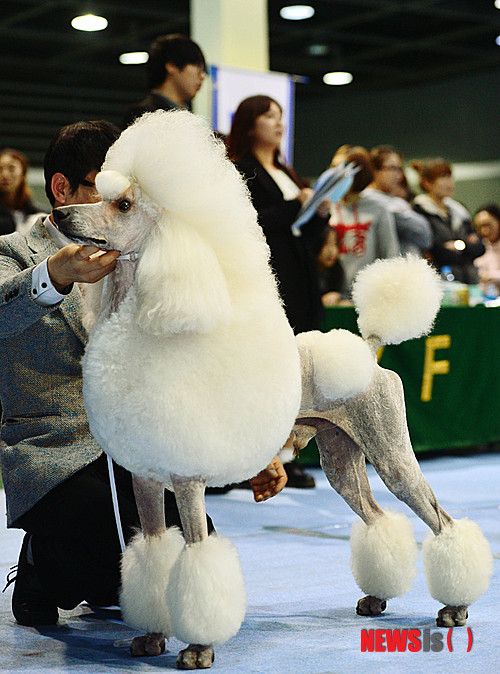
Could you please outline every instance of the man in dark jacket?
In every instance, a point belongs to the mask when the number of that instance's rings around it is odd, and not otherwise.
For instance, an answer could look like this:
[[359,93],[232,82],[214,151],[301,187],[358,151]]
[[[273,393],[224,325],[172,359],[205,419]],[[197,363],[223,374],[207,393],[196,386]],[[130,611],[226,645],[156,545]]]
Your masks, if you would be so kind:
[[206,65],[204,56],[199,46],[187,37],[179,34],[171,34],[159,37],[152,43],[149,53],[148,72],[150,91],[146,98],[130,107],[123,120],[122,127],[126,128],[138,117],[147,112],[151,112],[160,109],[166,110],[187,107],[199,91],[206,75]]

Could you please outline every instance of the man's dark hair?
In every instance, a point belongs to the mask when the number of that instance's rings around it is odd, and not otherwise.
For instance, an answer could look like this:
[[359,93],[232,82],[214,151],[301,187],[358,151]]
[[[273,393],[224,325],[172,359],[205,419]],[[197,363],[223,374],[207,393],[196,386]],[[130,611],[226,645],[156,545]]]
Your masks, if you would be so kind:
[[206,70],[206,64],[204,56],[199,46],[185,35],[177,34],[169,34],[157,38],[152,44],[149,51],[149,59],[147,63],[149,87],[154,88],[160,86],[164,81],[167,75],[165,68],[165,64],[169,62],[174,64],[178,68],[182,70],[186,65],[191,64],[197,65],[204,70]]
[[99,171],[103,163],[108,149],[120,135],[120,129],[110,122],[103,120],[96,121],[82,121],[62,127],[51,140],[45,156],[44,164],[45,192],[52,206],[55,200],[51,187],[51,181],[54,173],[62,173],[68,180],[73,194],[89,172],[94,170]]

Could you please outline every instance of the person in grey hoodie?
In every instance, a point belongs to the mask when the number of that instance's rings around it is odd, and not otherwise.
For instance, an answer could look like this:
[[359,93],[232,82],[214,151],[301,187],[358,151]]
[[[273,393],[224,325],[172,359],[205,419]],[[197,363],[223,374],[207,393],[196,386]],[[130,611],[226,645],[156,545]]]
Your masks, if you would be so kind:
[[351,188],[341,201],[333,204],[329,224],[336,230],[339,242],[341,263],[344,270],[345,278],[342,294],[344,299],[349,299],[354,278],[361,269],[378,259],[394,257],[401,253],[393,214],[381,203],[367,194],[365,189],[374,177],[368,151],[362,147],[341,146],[332,159],[332,167],[343,161],[355,163],[360,169],[355,175]]
[[432,247],[433,240],[431,228],[427,219],[421,214],[413,210],[411,203],[402,197],[395,195],[404,177],[402,158],[399,152],[389,145],[381,145],[372,149],[370,154],[373,170],[373,179],[364,193],[368,196],[382,205],[393,214],[400,247],[402,254],[412,253],[421,256]]

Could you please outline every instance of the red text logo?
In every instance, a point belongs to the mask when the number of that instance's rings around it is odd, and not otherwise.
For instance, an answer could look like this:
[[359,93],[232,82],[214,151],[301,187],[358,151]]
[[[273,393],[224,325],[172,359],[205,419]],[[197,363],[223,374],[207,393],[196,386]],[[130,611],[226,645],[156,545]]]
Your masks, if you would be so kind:
[[[446,640],[442,633],[438,631],[427,629],[411,629],[389,630],[379,629],[361,630],[361,652],[417,652],[421,651],[426,652],[440,652],[446,647],[449,652],[453,652],[452,639],[453,628],[449,628]],[[467,628],[468,639],[467,652],[471,651],[473,640],[472,630]]]

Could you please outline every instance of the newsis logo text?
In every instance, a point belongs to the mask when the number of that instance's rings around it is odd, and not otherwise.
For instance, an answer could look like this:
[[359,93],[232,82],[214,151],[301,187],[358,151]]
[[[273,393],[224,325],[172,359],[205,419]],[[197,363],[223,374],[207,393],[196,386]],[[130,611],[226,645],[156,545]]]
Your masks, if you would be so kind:
[[[379,629],[361,630],[361,652],[440,652],[444,650],[453,651],[452,638],[453,628],[449,628],[447,634],[431,629],[395,629],[391,630]],[[467,628],[468,639],[467,652],[471,651],[473,640],[472,630]]]

